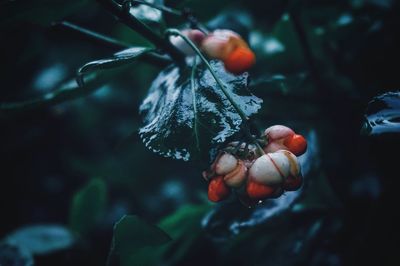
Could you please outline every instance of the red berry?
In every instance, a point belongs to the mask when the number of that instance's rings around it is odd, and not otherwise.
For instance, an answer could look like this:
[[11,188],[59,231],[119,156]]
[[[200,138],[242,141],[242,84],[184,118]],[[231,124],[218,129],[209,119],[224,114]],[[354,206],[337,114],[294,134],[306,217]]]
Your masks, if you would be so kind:
[[223,177],[224,176],[217,176],[210,181],[208,188],[208,198],[209,200],[214,202],[218,202],[228,197],[230,193],[230,189],[228,188],[224,182]]
[[294,191],[299,189],[301,187],[303,179],[301,175],[297,176],[291,176],[287,177],[285,181],[284,182],[283,186],[284,190],[290,191]]
[[253,52],[247,47],[240,46],[230,53],[224,61],[225,69],[234,74],[240,74],[248,70],[255,62],[255,56]]
[[285,139],[284,144],[288,149],[290,151],[297,156],[304,154],[307,148],[307,142],[305,138],[302,135],[296,134],[293,135]]
[[261,200],[269,197],[273,195],[275,191],[275,188],[273,187],[261,184],[254,181],[249,181],[247,184],[246,191],[248,195],[251,199],[256,199]]

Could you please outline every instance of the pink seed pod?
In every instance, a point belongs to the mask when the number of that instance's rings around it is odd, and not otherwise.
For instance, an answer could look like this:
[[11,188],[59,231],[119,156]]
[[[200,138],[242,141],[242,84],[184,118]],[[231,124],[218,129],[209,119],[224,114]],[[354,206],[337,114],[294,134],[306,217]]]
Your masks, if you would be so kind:
[[267,140],[270,141],[275,141],[284,139],[295,134],[295,132],[291,129],[288,127],[281,125],[275,125],[268,128],[264,131],[264,136],[266,136]]
[[285,155],[286,156],[290,166],[289,173],[289,175],[294,176],[298,176],[301,174],[301,170],[300,165],[297,158],[292,152],[285,150],[280,150],[275,153],[280,153]]
[[229,173],[235,169],[238,163],[238,160],[231,154],[227,153],[223,153],[217,160],[215,164],[215,173],[218,175],[225,175]]
[[287,149],[287,148],[284,144],[285,140],[288,138],[292,137],[295,133],[293,130],[285,126],[281,125],[275,125],[268,128],[264,131],[264,135],[268,143],[267,144],[264,148],[264,152],[269,153],[274,152],[278,150]]
[[244,162],[241,160],[239,160],[237,165],[235,169],[229,173],[224,176],[224,178],[225,184],[229,186],[230,187],[237,188],[241,186],[245,181],[247,176],[247,169]]
[[279,159],[280,164],[279,169],[275,161],[271,158],[271,154],[265,154],[257,159],[254,163],[249,170],[249,178],[259,183],[272,186],[274,185],[281,184],[284,180],[284,175],[281,171],[281,168],[288,169],[288,165],[281,165],[286,161]]
[[240,35],[230,30],[224,29],[220,29],[214,31],[204,38],[201,44],[201,48],[205,54],[209,57],[213,59],[218,59],[224,61],[236,48],[241,47],[249,47],[246,43],[241,37]]
[[284,150],[280,150],[273,153],[269,153],[262,156],[257,159],[251,167],[249,171],[249,178],[257,182],[262,184],[271,186],[278,185],[282,185],[286,179],[290,176],[298,176],[300,173],[300,167],[298,163],[295,155],[288,151]]
[[278,141],[272,141],[274,142],[269,142],[263,149],[265,153],[271,153],[275,152],[279,150],[287,149],[287,147],[282,143]]
[[305,153],[307,148],[307,142],[305,138],[301,135],[297,134],[291,129],[285,126],[279,125],[275,125],[268,128],[264,131],[264,135],[268,144],[263,148],[266,153],[274,152],[278,150],[288,150],[293,153],[297,156],[299,156]]
[[[170,42],[187,56],[191,56],[195,55],[195,53],[191,47],[179,36],[170,36],[169,38]],[[196,46],[200,46],[202,42],[205,37],[204,33],[198,30],[194,29],[186,29],[181,31],[184,35],[188,37]]]
[[280,150],[282,151],[277,151],[283,153],[288,158],[290,166],[289,174],[285,179],[283,185],[283,189],[287,191],[293,191],[297,190],[301,187],[303,179],[301,173],[301,169],[296,156],[292,153],[286,150]]

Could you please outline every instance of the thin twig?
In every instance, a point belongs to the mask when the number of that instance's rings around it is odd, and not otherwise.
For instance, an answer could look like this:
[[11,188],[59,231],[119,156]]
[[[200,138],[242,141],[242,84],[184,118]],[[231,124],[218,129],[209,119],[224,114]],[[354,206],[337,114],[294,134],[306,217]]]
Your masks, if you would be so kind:
[[53,24],[53,26],[61,26],[74,31],[98,41],[100,41],[104,43],[109,44],[116,47],[117,48],[121,48],[121,49],[130,47],[131,45],[127,43],[120,41],[97,32],[95,32],[86,28],[84,28],[80,26],[67,21],[62,21],[57,23]]
[[120,70],[118,71],[108,71],[108,73],[104,73],[101,75],[90,75],[87,79],[84,86],[79,86],[74,79],[70,81],[65,83],[58,88],[54,90],[36,98],[28,100],[18,102],[0,103],[0,116],[7,117],[11,115],[27,113],[27,111],[35,109],[43,108],[51,106],[70,100],[89,95],[98,89],[102,87],[110,78],[122,73]]
[[198,20],[190,8],[186,8],[182,11],[182,15],[189,23],[191,28],[197,29],[201,31],[205,34],[208,35],[209,33],[209,29],[201,23]]
[[[132,47],[133,45],[118,40],[102,34],[80,26],[66,21],[62,21],[53,25],[56,26],[61,26],[80,34],[80,35],[85,36],[91,39],[110,46],[116,49],[126,49]],[[155,52],[151,52],[143,54],[143,55],[137,59],[157,66],[164,67],[168,65],[172,62],[169,57],[161,55]]]
[[161,36],[156,33],[149,27],[143,23],[134,16],[129,12],[130,8],[130,3],[128,2],[124,6],[117,3],[112,0],[96,0],[101,4],[108,10],[117,17],[126,25],[134,30],[140,34],[151,42],[158,48],[163,50],[170,55],[175,62],[179,64],[184,64],[185,60],[184,54],[180,51],[167,40],[162,38]]

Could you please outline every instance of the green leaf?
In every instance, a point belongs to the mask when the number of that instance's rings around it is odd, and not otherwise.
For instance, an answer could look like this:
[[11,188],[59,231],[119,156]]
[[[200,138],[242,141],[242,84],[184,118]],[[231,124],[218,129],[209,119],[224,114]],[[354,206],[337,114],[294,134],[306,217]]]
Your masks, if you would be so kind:
[[195,205],[189,204],[181,207],[177,211],[166,217],[159,223],[159,226],[175,239],[186,235],[187,232],[191,231],[195,232],[201,231],[201,220],[204,215],[210,210],[211,205]]
[[5,237],[5,242],[9,245],[18,247],[25,253],[35,254],[42,255],[70,247],[74,242],[74,238],[71,232],[63,226],[51,224],[47,225],[38,225],[23,227],[19,229]]
[[[171,265],[176,265],[191,249],[191,247],[195,244],[196,240],[204,234],[201,223],[204,216],[210,209],[210,205],[185,205],[176,211],[176,212],[162,220],[159,225],[164,230],[175,240],[164,252],[164,257],[167,257]],[[173,248],[173,253],[169,251]]]
[[140,256],[139,251],[151,251],[148,248],[154,249],[156,247],[165,244],[171,240],[170,236],[158,227],[154,225],[150,224],[136,216],[132,215],[125,215],[115,224],[114,229],[113,243],[111,249],[111,253],[116,254],[119,258],[123,266],[130,264],[126,262],[136,261],[136,263],[131,265],[138,265],[137,260]]
[[298,39],[298,36],[293,25],[292,20],[288,14],[284,14],[280,20],[276,23],[272,33],[273,38],[275,38],[283,45],[284,49],[283,53],[271,54],[268,59],[273,61],[270,62],[277,68],[282,70],[285,69],[291,69],[302,68],[304,65],[304,58],[302,48],[300,43]]
[[137,265],[144,266],[165,265],[179,265],[179,262],[191,251],[191,247],[196,244],[196,242],[204,233],[202,229],[201,221],[204,216],[210,209],[210,205],[185,205],[170,215],[165,218],[159,223],[159,227],[171,237],[172,241],[165,245],[160,245],[156,247],[143,247],[122,262],[122,266]]
[[17,22],[31,22],[40,24],[46,26],[55,21],[60,20],[67,16],[85,8],[92,1],[88,0],[72,0],[68,1],[60,0],[45,0],[29,1],[16,0],[12,1],[3,1],[0,4],[0,26],[2,26]]
[[153,49],[145,47],[133,47],[126,49],[119,52],[115,53],[113,57],[105,59],[102,59],[90,62],[82,66],[78,71],[78,76],[77,80],[79,84],[83,85],[83,78],[85,74],[95,71],[108,69],[118,67],[134,62],[140,56],[153,50]]
[[[139,133],[146,146],[154,152],[167,157],[186,160],[201,157],[203,152],[207,152],[213,145],[224,142],[227,138],[239,131],[242,119],[228,100],[210,73],[203,65],[199,65],[192,74],[190,69],[181,69],[171,66],[161,72],[153,82],[147,96],[140,107],[140,111],[144,118],[144,126],[140,129]],[[236,76],[226,72],[221,62],[212,61],[211,65],[216,71],[218,77],[222,80],[231,96],[248,117],[258,112],[262,100],[251,94],[248,90],[248,73]],[[204,149],[199,151],[198,146]]]
[[106,206],[107,196],[107,192],[106,185],[104,181],[100,179],[93,179],[83,188],[74,195],[70,212],[70,226],[72,230],[80,234],[86,234],[90,232],[102,217],[104,213]]
[[261,67],[258,71],[260,73],[278,73],[276,72],[287,73],[304,71],[305,63],[301,44],[292,20],[288,14],[283,14],[279,20],[274,23],[272,29],[268,30],[264,27],[252,32],[254,37],[251,44],[257,55],[257,63],[256,68]]

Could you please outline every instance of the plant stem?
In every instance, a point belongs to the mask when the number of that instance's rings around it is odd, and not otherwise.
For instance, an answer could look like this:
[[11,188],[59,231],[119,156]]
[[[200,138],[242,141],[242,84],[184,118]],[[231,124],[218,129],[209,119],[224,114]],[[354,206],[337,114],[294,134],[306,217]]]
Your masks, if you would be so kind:
[[190,27],[193,28],[200,30],[202,32],[207,35],[209,34],[209,31],[202,23],[201,24],[193,13],[191,9],[187,8],[185,8],[182,12],[182,16],[190,23]]
[[200,145],[199,136],[198,127],[197,107],[196,94],[195,80],[195,76],[197,68],[197,63],[196,61],[197,57],[195,57],[193,61],[193,63],[191,75],[191,80],[192,98],[193,108],[194,114],[193,125],[195,133],[196,143],[196,147],[199,151],[200,149]]
[[248,118],[241,108],[238,106],[230,94],[226,89],[225,86],[222,82],[217,76],[214,70],[211,66],[208,61],[201,52],[191,40],[186,36],[182,34],[179,30],[175,29],[168,29],[166,32],[167,35],[172,35],[179,36],[185,40],[185,42],[187,42],[200,58],[206,66],[221,89],[228,100],[232,105],[239,115],[243,121],[247,121],[249,119]]
[[157,47],[164,50],[165,52],[169,54],[174,61],[181,65],[185,63],[185,58],[184,54],[180,51],[167,40],[164,39],[156,33],[149,27],[145,24],[129,13],[130,7],[130,3],[127,1],[127,5],[123,6],[117,3],[112,0],[96,0],[101,4],[108,10],[113,14],[119,18],[122,22],[143,36],[151,42]]
[[74,31],[91,38],[116,47],[117,48],[127,48],[131,46],[130,44],[129,44],[101,34],[80,26],[67,21],[61,21],[61,22],[53,24],[53,26],[62,26],[66,28]]
[[[94,31],[88,29],[72,23],[65,21],[53,24],[56,26],[61,26],[87,37],[91,39],[99,42],[103,44],[109,45],[113,48],[118,49],[125,49],[133,46],[132,45],[118,40]],[[161,55],[155,52],[150,52],[142,55],[139,59],[145,62],[163,67],[169,65],[172,61],[166,56]]]
[[246,135],[256,146],[260,154],[264,154],[263,150],[257,142],[256,138],[251,134],[249,129],[248,124],[249,119],[241,108],[237,104],[232,97],[221,80],[218,78],[216,73],[208,61],[201,52],[191,40],[186,36],[182,34],[179,30],[175,29],[168,29],[166,32],[167,35],[179,36],[187,42],[190,46],[200,58],[206,66],[221,89],[224,94],[232,105],[241,118],[244,126],[244,130]]
[[256,145],[257,150],[260,155],[260,156],[265,155],[265,152],[264,151],[255,138],[253,136],[255,147]]
[[264,150],[263,150],[258,141],[255,137],[251,134],[249,125],[249,121],[247,121],[242,125],[242,129],[244,133],[247,138],[248,139],[256,146],[257,152],[258,152],[260,156],[265,154]]
[[29,114],[29,111],[51,106],[70,100],[89,95],[104,85],[112,78],[123,76],[125,72],[122,70],[111,70],[101,75],[89,75],[83,87],[78,85],[75,80],[71,80],[65,83],[53,90],[36,98],[18,102],[0,103],[0,119],[9,117],[20,114]]

